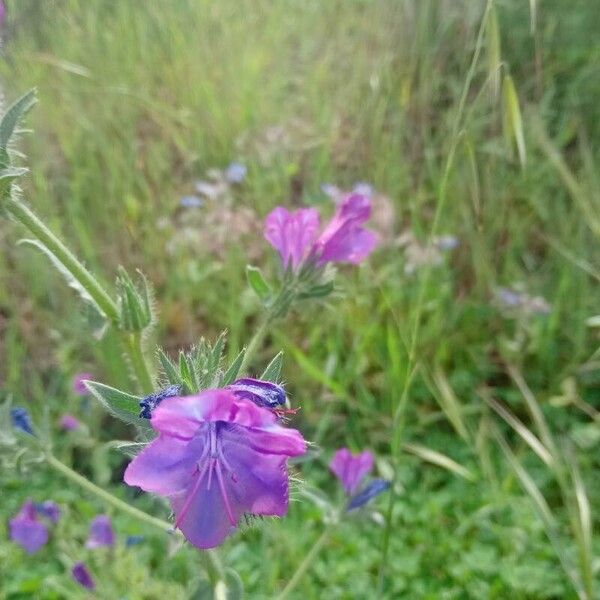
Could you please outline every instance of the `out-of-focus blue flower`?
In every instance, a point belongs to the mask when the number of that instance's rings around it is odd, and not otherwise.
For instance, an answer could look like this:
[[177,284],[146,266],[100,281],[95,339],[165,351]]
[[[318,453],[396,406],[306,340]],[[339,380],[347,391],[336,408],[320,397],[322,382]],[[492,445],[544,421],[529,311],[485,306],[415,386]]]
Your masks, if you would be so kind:
[[374,498],[390,488],[391,485],[389,481],[381,479],[375,479],[368,484],[365,488],[351,498],[347,506],[347,511],[355,510],[363,506],[369,502]]
[[54,523],[56,523],[60,520],[61,512],[60,507],[54,502],[50,500],[40,503],[34,503],[35,510],[37,514],[47,518]]
[[320,187],[321,191],[332,200],[335,202],[337,202],[342,199],[343,195],[344,194],[340,188],[333,184],[327,183],[323,183]]
[[180,199],[179,204],[182,208],[198,208],[203,206],[204,202],[200,197],[193,195],[185,196]]
[[150,419],[153,410],[166,398],[178,396],[181,391],[181,386],[177,385],[171,385],[165,389],[156,393],[148,395],[139,402],[139,405],[141,409],[140,414],[140,418]]
[[28,434],[33,435],[33,431],[28,411],[24,408],[20,407],[13,407],[10,412],[12,425],[14,428],[24,432]]
[[445,251],[454,249],[459,246],[460,242],[455,236],[449,235],[441,236],[435,242],[440,251]]
[[372,185],[367,182],[357,182],[352,189],[352,193],[357,194],[364,195],[362,196],[372,197],[374,193],[374,189]]
[[225,178],[229,183],[236,184],[242,183],[246,177],[247,173],[247,169],[245,165],[237,162],[233,162],[225,169]]
[[95,590],[95,583],[86,565],[82,562],[77,562],[73,567],[71,573],[74,580],[76,582],[83,587],[91,590]]
[[499,288],[496,293],[496,295],[501,304],[507,307],[518,307],[522,304],[523,300],[523,294],[507,288]]
[[126,537],[125,543],[126,547],[131,547],[140,544],[144,541],[145,537],[146,536],[140,535],[131,535]]

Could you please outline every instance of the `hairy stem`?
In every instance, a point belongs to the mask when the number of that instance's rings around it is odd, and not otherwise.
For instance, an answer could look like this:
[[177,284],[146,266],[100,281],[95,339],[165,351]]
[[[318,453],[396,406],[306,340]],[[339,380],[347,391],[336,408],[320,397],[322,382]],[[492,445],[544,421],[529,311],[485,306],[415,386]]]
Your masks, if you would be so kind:
[[[182,535],[179,530],[174,530],[171,523],[152,516],[136,508],[96,485],[66,465],[50,453],[46,453],[45,458],[48,465],[68,479],[118,510],[125,513],[134,518],[163,532],[178,536]],[[215,550],[201,551],[201,556],[208,574],[211,581],[223,580],[225,575],[224,568]]]
[[123,343],[131,364],[135,376],[141,388],[143,393],[151,393],[154,389],[153,379],[144,354],[142,346],[142,336],[138,333],[133,333],[123,332],[122,337]]
[[117,322],[119,314],[117,305],[96,279],[81,263],[56,235],[55,236],[33,211],[20,201],[12,200],[7,203],[6,207],[11,216],[25,227],[32,235],[49,249],[71,275],[88,294],[111,322]]

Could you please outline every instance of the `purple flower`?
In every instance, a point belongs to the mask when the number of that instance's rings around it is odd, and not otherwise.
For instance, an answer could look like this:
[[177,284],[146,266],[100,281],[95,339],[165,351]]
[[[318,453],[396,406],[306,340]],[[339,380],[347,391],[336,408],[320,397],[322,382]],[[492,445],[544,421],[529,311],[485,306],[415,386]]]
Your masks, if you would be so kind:
[[113,546],[115,542],[115,537],[110,518],[106,515],[97,515],[91,522],[88,539],[85,544],[86,548],[91,549],[107,546]]
[[73,567],[71,573],[74,581],[83,587],[91,590],[95,590],[95,584],[93,579],[86,565],[82,562],[77,562]]
[[375,459],[369,450],[353,455],[348,448],[342,448],[335,453],[330,463],[329,467],[336,477],[340,480],[347,495],[352,495],[357,490],[365,476],[371,471]]
[[12,426],[16,429],[28,434],[33,435],[33,431],[30,419],[28,412],[25,408],[19,407],[11,408],[10,413]]
[[361,226],[370,218],[371,206],[369,198],[359,194],[350,194],[338,206],[335,214],[318,238],[319,218],[317,211],[312,208],[301,208],[291,213],[283,207],[277,207],[265,218],[264,235],[268,242],[279,252],[284,266],[297,270],[301,263],[308,259],[315,261],[319,266],[329,262],[346,262],[357,264],[367,257],[377,244],[377,235]]
[[4,23],[6,15],[6,8],[4,2],[1,0],[0,1],[0,27]]
[[19,512],[14,518],[9,521],[10,536],[11,540],[22,546],[28,554],[32,554],[36,552],[48,542],[48,532],[45,524],[41,522],[37,519],[35,507],[32,501],[28,499],[22,506]]
[[369,197],[369,198],[373,196],[374,192],[374,188],[370,183],[366,182],[356,182],[352,189],[352,193],[361,195]]
[[230,183],[237,184],[242,183],[246,176],[247,172],[247,168],[242,164],[237,162],[233,162],[225,169],[225,179]]
[[250,378],[241,378],[226,388],[232,390],[238,398],[250,400],[260,407],[267,408],[276,408],[286,404],[286,395],[283,387],[274,383]]
[[87,380],[91,380],[93,377],[92,373],[83,372],[75,375],[72,380],[72,389],[75,394],[80,395],[87,395],[88,391],[86,387],[83,382]]
[[37,514],[47,518],[54,523],[56,523],[60,520],[61,512],[60,507],[54,502],[49,500],[42,503],[35,503],[35,510]]
[[72,415],[66,414],[61,417],[59,422],[60,428],[66,431],[72,431],[78,429],[81,425],[78,419]]
[[363,506],[369,502],[374,498],[390,488],[392,484],[388,481],[383,479],[375,479],[367,484],[365,488],[351,498],[347,506],[347,510],[349,511],[357,509]]
[[306,442],[297,430],[285,428],[279,424],[277,415],[226,389],[211,389],[192,396],[167,398],[152,412],[151,425],[159,434],[127,467],[124,477],[126,483],[169,498],[176,517],[175,525],[193,545],[203,549],[217,546],[234,531],[241,517],[245,514],[283,516],[287,512],[289,496],[286,462],[288,457],[300,455],[306,451]]
[[290,213],[285,207],[277,207],[265,218],[264,235],[266,239],[279,253],[285,268],[290,267],[296,271],[300,264],[307,256],[314,243],[319,227],[319,215],[315,208],[302,208]]

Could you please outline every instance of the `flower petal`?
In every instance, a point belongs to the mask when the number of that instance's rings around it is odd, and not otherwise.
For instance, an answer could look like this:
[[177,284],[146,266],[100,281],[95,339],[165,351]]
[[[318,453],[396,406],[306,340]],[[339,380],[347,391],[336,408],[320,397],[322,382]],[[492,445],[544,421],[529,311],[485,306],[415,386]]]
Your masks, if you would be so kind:
[[30,519],[17,517],[9,521],[10,538],[25,549],[27,553],[32,554],[36,552],[48,542],[48,532],[46,527],[42,522]]
[[291,213],[283,207],[276,207],[266,218],[264,228],[264,237],[280,254],[284,267],[291,266],[295,270],[308,253],[316,237],[319,226],[319,218],[318,211],[313,208],[302,208]]
[[199,435],[191,441],[177,439],[167,435],[161,434],[149,444],[134,458],[125,471],[124,480],[127,485],[139,487],[148,492],[152,492],[165,496],[184,490],[188,485],[196,467],[196,462],[201,456],[204,449],[204,435]]
[[356,491],[364,477],[369,473],[373,466],[374,458],[371,452],[367,451],[363,451],[355,456],[346,448],[342,448],[336,452],[330,463],[330,469],[341,482],[346,493],[350,495]]

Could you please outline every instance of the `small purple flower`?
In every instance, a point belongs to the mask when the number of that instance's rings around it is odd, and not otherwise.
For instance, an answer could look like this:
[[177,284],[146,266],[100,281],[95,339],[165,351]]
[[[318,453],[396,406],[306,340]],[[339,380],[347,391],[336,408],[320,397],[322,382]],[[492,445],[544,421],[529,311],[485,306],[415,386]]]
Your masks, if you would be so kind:
[[6,16],[6,8],[4,2],[0,0],[0,25],[1,27],[4,23]]
[[166,398],[178,396],[181,392],[181,385],[171,385],[163,390],[153,394],[151,394],[142,399],[139,403],[141,410],[139,414],[140,418],[150,419],[153,410]]
[[357,509],[363,506],[379,495],[387,490],[391,487],[391,483],[389,481],[382,479],[375,479],[367,484],[365,488],[352,497],[348,503],[347,510],[349,511]]
[[85,544],[86,548],[91,549],[108,546],[113,546],[115,542],[115,537],[110,518],[106,515],[97,515],[91,522],[88,539]]
[[42,503],[35,503],[35,510],[38,515],[45,517],[51,521],[56,524],[59,520],[61,515],[61,511],[59,506],[54,502],[49,500]]
[[95,590],[95,583],[86,565],[82,562],[77,562],[73,567],[71,572],[73,580],[83,587],[91,590]]
[[81,425],[78,419],[72,415],[66,414],[61,417],[59,422],[60,428],[66,431],[72,431],[78,429]]
[[371,470],[374,462],[373,454],[369,450],[353,455],[348,448],[342,448],[335,453],[330,463],[329,467],[336,477],[340,480],[347,495],[351,495],[355,493],[364,478]]
[[287,514],[289,496],[286,463],[288,457],[302,455],[306,450],[306,443],[299,431],[282,427],[273,411],[262,408],[226,389],[210,389],[191,396],[165,399],[152,413],[151,424],[158,435],[127,467],[124,478],[126,484],[169,498],[176,517],[175,525],[194,546],[204,549],[215,547],[234,531],[241,517],[246,514],[280,516]]
[[226,388],[233,391],[236,396],[240,398],[250,400],[260,407],[267,408],[276,408],[282,406],[286,403],[286,395],[283,387],[272,382],[249,378],[241,378]]
[[72,389],[75,394],[84,396],[88,394],[88,391],[83,381],[94,379],[92,373],[82,372],[75,375],[72,380]]
[[19,512],[14,518],[9,521],[10,536],[11,540],[20,545],[25,549],[27,553],[32,554],[36,552],[48,542],[48,532],[44,523],[40,522],[37,518],[35,507],[32,501],[28,499],[22,506]]
[[10,409],[11,420],[12,426],[16,429],[28,434],[33,435],[33,431],[28,411],[24,408],[20,407],[15,407]]
[[203,206],[204,200],[197,196],[192,195],[190,196],[185,196],[180,199],[179,204],[182,208],[198,208]]
[[283,207],[277,207],[265,218],[264,235],[267,240],[280,254],[284,267],[290,267],[295,271],[306,260],[311,260],[321,266],[328,262],[346,262],[357,264],[367,257],[377,244],[377,236],[371,231],[362,226],[370,218],[371,206],[369,198],[359,194],[350,194],[338,205],[336,213],[319,236],[317,234],[319,227],[319,214],[314,208],[301,208],[291,213]]
[[235,184],[239,184],[243,182],[247,174],[247,170],[246,166],[240,163],[236,162],[232,162],[225,170],[225,179],[230,183]]

